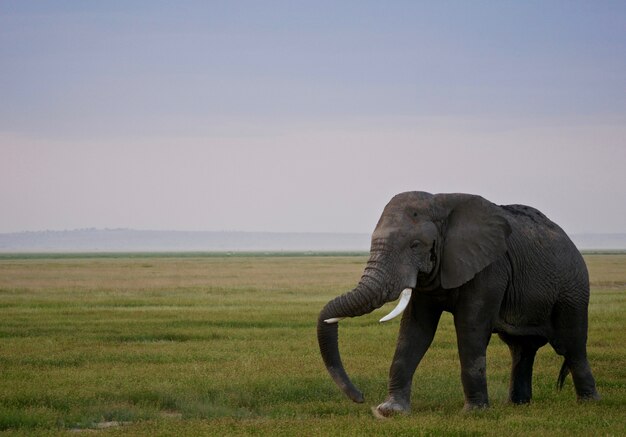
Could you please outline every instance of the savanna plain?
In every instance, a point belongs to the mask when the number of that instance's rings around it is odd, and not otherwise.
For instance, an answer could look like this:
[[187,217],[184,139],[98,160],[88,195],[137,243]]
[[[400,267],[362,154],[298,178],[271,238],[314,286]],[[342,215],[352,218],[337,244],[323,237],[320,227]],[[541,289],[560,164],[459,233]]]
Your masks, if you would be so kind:
[[111,435],[454,435],[626,435],[626,254],[585,254],[591,277],[591,292],[588,352],[602,401],[577,404],[570,375],[562,392],[556,390],[556,378],[562,361],[548,345],[540,350],[535,361],[533,402],[526,407],[506,404],[510,361],[508,348],[494,335],[488,350],[487,367],[491,409],[465,414],[452,316],[444,314],[433,344],[414,375],[412,414],[385,420],[375,419],[369,410],[385,398],[387,373],[393,354],[400,320],[381,325],[378,321],[394,304],[361,318],[343,320],[339,329],[341,354],[347,371],[366,396],[364,405],[350,402],[333,383],[322,364],[316,340],[316,319],[326,301],[356,285],[367,259],[363,254],[330,255],[292,254],[284,256],[193,254],[109,254],[101,255],[0,255],[0,430],[8,435],[53,435],[91,433]]

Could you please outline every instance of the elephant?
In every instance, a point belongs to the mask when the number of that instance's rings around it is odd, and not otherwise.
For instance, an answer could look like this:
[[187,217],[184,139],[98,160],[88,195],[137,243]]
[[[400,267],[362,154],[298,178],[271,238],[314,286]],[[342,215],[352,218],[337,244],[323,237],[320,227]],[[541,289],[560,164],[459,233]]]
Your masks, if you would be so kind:
[[334,381],[349,398],[356,402],[364,402],[363,394],[352,383],[343,367],[338,346],[338,322],[344,318],[364,315],[400,297],[398,305],[382,322],[403,313],[396,348],[389,372],[388,394],[383,403],[372,409],[376,416],[383,417],[409,412],[413,374],[432,341],[443,311],[450,312],[454,320],[464,397],[464,410],[489,407],[486,379],[486,349],[492,334],[496,333],[508,346],[512,360],[508,400],[517,405],[531,402],[533,364],[537,350],[548,342],[564,359],[556,385],[561,389],[566,376],[571,372],[578,400],[599,399],[586,351],[588,320],[589,282],[587,268],[579,251],[563,230],[538,210],[524,205],[497,205],[477,195],[456,193],[433,194],[415,191],[398,194],[386,205],[372,235],[370,256],[356,288],[329,301],[320,312],[317,324],[318,343],[325,366]]

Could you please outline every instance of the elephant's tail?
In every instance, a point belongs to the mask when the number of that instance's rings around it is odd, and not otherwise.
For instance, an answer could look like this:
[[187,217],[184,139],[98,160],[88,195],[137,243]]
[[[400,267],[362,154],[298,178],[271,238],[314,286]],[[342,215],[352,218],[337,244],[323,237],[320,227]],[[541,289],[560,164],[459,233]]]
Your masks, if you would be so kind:
[[569,373],[569,369],[567,365],[565,360],[564,360],[559,373],[557,383],[557,389],[560,390],[562,389],[565,381],[565,379]]

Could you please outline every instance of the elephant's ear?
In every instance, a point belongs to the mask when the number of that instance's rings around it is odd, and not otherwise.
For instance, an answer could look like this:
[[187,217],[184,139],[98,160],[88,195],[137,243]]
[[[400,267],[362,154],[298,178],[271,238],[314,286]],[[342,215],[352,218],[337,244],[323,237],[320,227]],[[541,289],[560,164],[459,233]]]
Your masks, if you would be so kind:
[[455,200],[447,220],[447,224],[443,242],[441,260],[441,286],[445,289],[450,289],[458,287],[470,280],[479,272],[492,263],[507,251],[507,238],[511,232],[511,227],[505,218],[500,214],[497,206],[479,196],[459,196]]

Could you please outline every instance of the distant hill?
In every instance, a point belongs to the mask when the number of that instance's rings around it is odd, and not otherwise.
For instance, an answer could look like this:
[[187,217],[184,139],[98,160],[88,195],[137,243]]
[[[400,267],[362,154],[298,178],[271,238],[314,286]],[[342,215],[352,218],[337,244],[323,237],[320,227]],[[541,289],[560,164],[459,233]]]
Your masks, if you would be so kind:
[[48,231],[9,233],[0,234],[0,252],[108,252],[217,251],[368,251],[370,239],[369,234],[349,233],[286,233],[252,232],[198,232],[176,231],[143,231],[123,229],[82,229],[67,231]]
[[[0,234],[0,252],[121,252],[206,251],[369,251],[370,235],[363,233],[280,233],[258,232],[198,232],[176,231],[141,231],[125,229],[82,229],[67,231],[46,231],[11,233]],[[572,235],[572,239],[580,250],[626,250],[626,234],[580,234]]]

